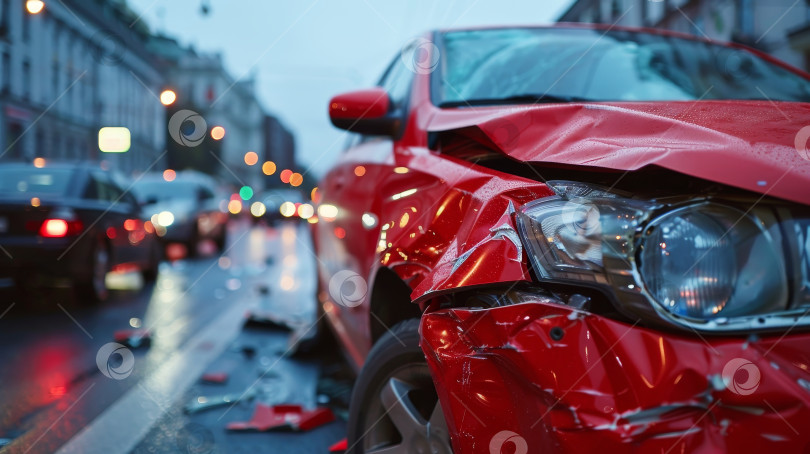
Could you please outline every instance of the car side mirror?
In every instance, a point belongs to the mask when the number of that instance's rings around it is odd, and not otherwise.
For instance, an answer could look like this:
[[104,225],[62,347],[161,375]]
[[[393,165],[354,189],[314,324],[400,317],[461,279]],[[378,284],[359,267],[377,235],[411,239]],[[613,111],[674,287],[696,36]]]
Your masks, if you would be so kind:
[[329,114],[332,124],[338,128],[361,134],[376,135],[392,137],[396,136],[400,125],[400,120],[390,113],[391,104],[389,95],[385,90],[379,87],[369,89],[349,92],[338,95],[332,98],[329,104]]

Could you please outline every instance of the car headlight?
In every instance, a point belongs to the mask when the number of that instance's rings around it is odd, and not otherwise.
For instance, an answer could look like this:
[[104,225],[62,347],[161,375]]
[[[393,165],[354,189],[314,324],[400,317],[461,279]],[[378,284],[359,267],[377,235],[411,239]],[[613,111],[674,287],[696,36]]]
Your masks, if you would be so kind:
[[518,213],[518,225],[536,274],[540,279],[561,282],[578,281],[601,287],[611,294],[619,310],[630,317],[685,326],[700,330],[742,331],[783,326],[796,322],[797,307],[791,303],[782,225],[772,210],[763,207],[758,210],[738,208],[733,203],[708,199],[690,199],[654,201],[625,198],[597,188],[569,182],[549,182],[558,195],[526,204]]

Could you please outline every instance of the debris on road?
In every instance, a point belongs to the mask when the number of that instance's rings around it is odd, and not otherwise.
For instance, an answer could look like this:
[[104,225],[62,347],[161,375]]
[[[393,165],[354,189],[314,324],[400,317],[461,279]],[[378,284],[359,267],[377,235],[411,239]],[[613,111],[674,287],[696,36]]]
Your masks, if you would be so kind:
[[151,333],[149,330],[139,329],[129,329],[125,330],[121,330],[114,332],[114,341],[131,348],[138,348],[144,346],[148,346],[151,342]]
[[257,393],[256,389],[252,388],[242,393],[234,393],[216,396],[199,396],[193,399],[184,408],[184,412],[187,414],[192,414],[207,410],[237,403],[251,400],[255,397]]
[[283,429],[297,431],[306,431],[334,421],[335,417],[331,410],[325,407],[319,407],[312,410],[305,410],[299,405],[281,405],[269,406],[257,403],[251,421],[230,423],[225,427],[229,430],[238,431],[252,430],[260,432],[277,429]]
[[348,450],[348,446],[347,439],[344,438],[344,439],[334,444],[329,448],[329,452],[340,453],[342,453]]
[[214,372],[210,373],[206,373],[201,376],[201,381],[206,383],[217,384],[224,384],[228,379],[228,374],[224,372]]

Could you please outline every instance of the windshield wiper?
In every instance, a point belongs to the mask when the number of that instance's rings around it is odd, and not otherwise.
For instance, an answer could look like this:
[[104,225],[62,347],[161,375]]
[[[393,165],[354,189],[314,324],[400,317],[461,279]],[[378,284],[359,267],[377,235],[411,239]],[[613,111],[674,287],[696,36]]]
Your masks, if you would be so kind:
[[484,98],[442,102],[438,107],[456,107],[471,106],[494,105],[524,104],[543,103],[557,103],[580,102],[586,102],[591,100],[585,98],[572,96],[545,94],[521,94],[498,98]]

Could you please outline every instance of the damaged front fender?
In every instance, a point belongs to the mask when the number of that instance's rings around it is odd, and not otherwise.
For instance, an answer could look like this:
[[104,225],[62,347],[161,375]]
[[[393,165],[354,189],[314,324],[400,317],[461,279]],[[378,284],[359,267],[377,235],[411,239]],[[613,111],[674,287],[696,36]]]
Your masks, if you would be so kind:
[[513,447],[502,452],[636,452],[640,453],[711,452],[769,452],[779,448],[785,452],[807,452],[810,447],[810,432],[806,431],[810,415],[810,334],[792,334],[781,337],[708,339],[661,332],[573,309],[538,295],[530,302],[489,309],[443,309],[423,316],[421,327],[422,343],[446,417],[456,452],[499,452],[505,435]]

